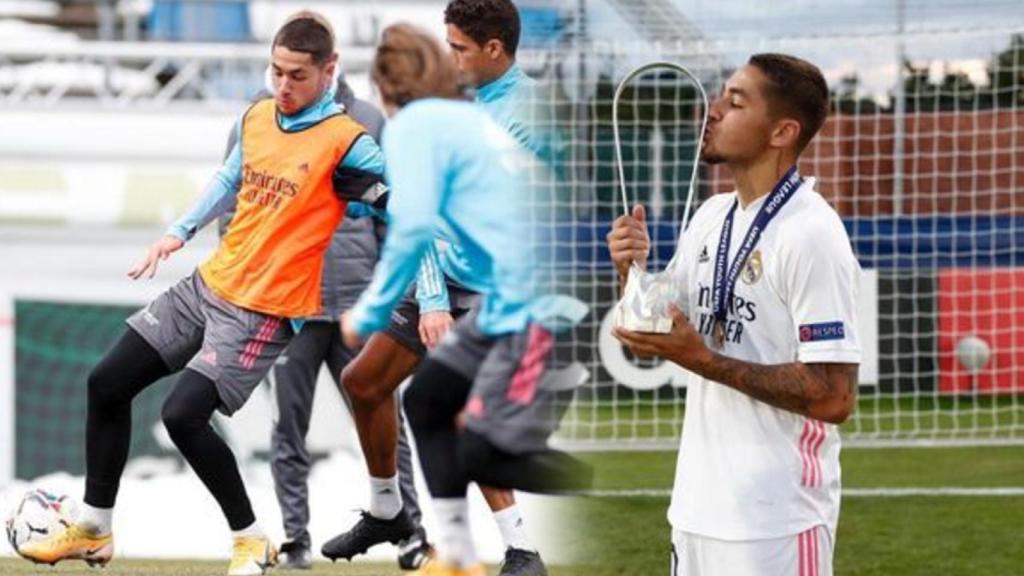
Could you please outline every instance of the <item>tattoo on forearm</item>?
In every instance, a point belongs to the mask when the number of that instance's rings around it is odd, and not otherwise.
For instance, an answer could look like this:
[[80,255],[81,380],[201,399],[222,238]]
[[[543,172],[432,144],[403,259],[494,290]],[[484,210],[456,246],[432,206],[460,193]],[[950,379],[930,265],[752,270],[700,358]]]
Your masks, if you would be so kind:
[[756,399],[782,409],[809,416],[816,403],[827,401],[836,397],[856,394],[857,380],[857,366],[853,364],[804,364],[798,362],[774,365],[766,365],[747,362],[716,354],[704,371],[704,376],[717,382],[727,385]]

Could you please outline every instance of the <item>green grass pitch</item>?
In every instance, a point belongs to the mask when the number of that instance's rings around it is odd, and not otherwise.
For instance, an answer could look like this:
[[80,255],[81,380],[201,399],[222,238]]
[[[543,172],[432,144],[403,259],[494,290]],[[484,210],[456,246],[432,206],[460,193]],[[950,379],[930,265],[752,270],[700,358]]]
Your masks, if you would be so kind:
[[[20,559],[0,559],[0,574],[7,576],[49,575],[58,576],[222,576],[226,574],[228,561],[148,560],[117,559],[104,568],[89,568],[82,562],[77,561],[61,563],[54,567],[36,565]],[[312,571],[292,570],[272,570],[267,575],[292,576],[316,575],[359,576],[396,576],[411,574],[399,570],[394,563],[383,564],[359,562],[354,563],[340,562],[334,564],[316,562]],[[549,567],[550,576],[584,576],[590,573],[581,567]],[[491,567],[488,574],[496,575],[499,568]]]
[[[845,497],[842,503],[834,568],[836,576],[999,576],[1024,573],[1024,547],[1021,534],[1024,529],[1024,496],[916,496],[912,497]],[[962,448],[923,448],[845,449],[842,458],[845,488],[935,487],[1024,487],[1024,447],[966,447]],[[665,517],[668,497],[587,497],[582,525],[594,567],[589,575],[656,576],[668,573],[669,527]],[[670,489],[676,456],[671,452],[593,453],[585,457],[595,466],[597,490]]]
[[[842,502],[834,572],[839,576],[1000,576],[1024,574],[1024,496],[918,496],[902,497],[846,496]],[[551,566],[550,576],[659,576],[667,574],[669,529],[665,516],[668,496],[630,496],[574,497],[574,532],[571,538],[575,557],[584,559],[580,566]],[[843,457],[844,488],[1024,487],[1024,446],[1000,447],[914,448],[846,448]],[[595,489],[603,491],[671,489],[675,452],[606,452],[581,455],[595,467]],[[226,573],[227,561],[144,561],[119,559],[103,570],[89,569],[77,561],[55,567],[37,566],[18,559],[0,559],[0,574],[6,575],[181,576],[218,575]],[[311,574],[356,576],[396,576],[402,573],[393,564],[349,563],[317,563]],[[277,571],[273,574],[310,574],[306,572]]]

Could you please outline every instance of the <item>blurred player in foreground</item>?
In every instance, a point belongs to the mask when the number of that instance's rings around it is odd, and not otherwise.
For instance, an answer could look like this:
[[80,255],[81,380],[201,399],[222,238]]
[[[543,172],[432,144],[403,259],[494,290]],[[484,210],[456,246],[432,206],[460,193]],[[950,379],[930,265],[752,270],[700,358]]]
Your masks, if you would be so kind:
[[[341,377],[353,403],[361,440],[373,482],[384,486],[396,474],[394,429],[398,424],[391,392],[419,366],[428,348],[433,349],[455,321],[476,304],[483,283],[461,264],[457,246],[452,246],[426,268],[438,271],[433,279],[420,274],[414,291],[406,295],[394,313],[387,329],[370,337],[364,349]],[[453,0],[444,11],[449,43],[462,78],[476,89],[476,99],[495,120],[529,150],[536,140],[523,117],[534,82],[514,63],[521,28],[518,11],[509,0]],[[526,534],[523,519],[512,491],[480,486],[507,548],[499,576],[543,576],[547,573],[542,560]],[[391,493],[378,490],[371,493],[371,507],[353,528],[325,544],[322,553],[329,558],[351,558],[378,543],[405,537],[411,529],[404,515],[388,505]],[[389,517],[379,510],[394,511]]]
[[[558,303],[535,295],[525,216],[526,202],[515,170],[524,152],[481,108],[456,100],[459,94],[455,64],[431,35],[405,24],[386,29],[371,72],[391,120],[383,137],[389,162],[388,175],[392,188],[389,230],[382,257],[369,288],[341,321],[346,340],[351,343],[384,328],[437,233],[458,247],[459,263],[480,286],[480,302],[464,315],[423,363],[406,393],[404,402],[438,518],[437,561],[428,563],[420,573],[438,575],[474,575],[486,573],[477,560],[468,523],[466,491],[471,479],[490,486],[549,492],[577,486],[577,469],[572,460],[546,447],[554,423],[551,408],[553,330],[561,320],[571,325],[580,318],[561,318]],[[463,426],[455,422],[464,409]]]
[[276,550],[258,525],[232,452],[209,424],[214,410],[230,415],[241,407],[298,329],[299,320],[320,312],[323,256],[351,200],[380,204],[386,189],[382,184],[383,156],[375,141],[334,103],[333,73],[337,63],[332,34],[322,17],[311,15],[290,20],[274,36],[271,61],[275,97],[256,102],[240,120],[238,142],[196,206],[151,246],[146,257],[128,273],[134,279],[155,274],[159,262],[181,248],[201,228],[229,209],[236,211],[228,230],[214,254],[196,271],[129,318],[127,331],[90,374],[86,447],[87,473],[83,511],[76,524],[21,551],[35,561],[49,563],[76,558],[103,565],[113,557],[112,514],[129,447],[132,398],[161,377],[181,371],[161,413],[171,438],[222,509],[233,536],[233,556],[227,572],[232,575],[261,574],[276,563]]
[[[711,106],[702,152],[705,162],[726,165],[734,177],[736,192],[712,196],[700,207],[678,244],[675,275],[682,307],[670,309],[675,323],[670,334],[645,334],[616,329],[615,335],[637,355],[663,357],[700,376],[688,386],[687,405],[669,519],[672,527],[672,576],[831,576],[840,498],[839,427],[855,406],[860,358],[856,313],[859,268],[840,218],[814,188],[814,178],[801,178],[796,169],[799,156],[825,121],[829,107],[829,92],[819,69],[808,62],[786,55],[758,54],[732,76]],[[633,261],[645,266],[650,246],[641,205],[617,220],[608,236],[609,249],[623,284]]]

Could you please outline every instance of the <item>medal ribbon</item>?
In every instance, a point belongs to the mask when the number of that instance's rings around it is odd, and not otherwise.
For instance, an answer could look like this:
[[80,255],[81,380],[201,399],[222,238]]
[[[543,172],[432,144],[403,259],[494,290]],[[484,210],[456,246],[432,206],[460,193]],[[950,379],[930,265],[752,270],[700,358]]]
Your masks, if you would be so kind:
[[742,243],[731,266],[727,262],[735,213],[739,204],[738,197],[727,214],[722,229],[715,261],[714,280],[712,295],[713,316],[716,324],[724,325],[727,319],[729,303],[732,301],[737,280],[743,267],[767,226],[799,188],[803,181],[797,171],[797,166],[792,166],[772,190],[757,214]]

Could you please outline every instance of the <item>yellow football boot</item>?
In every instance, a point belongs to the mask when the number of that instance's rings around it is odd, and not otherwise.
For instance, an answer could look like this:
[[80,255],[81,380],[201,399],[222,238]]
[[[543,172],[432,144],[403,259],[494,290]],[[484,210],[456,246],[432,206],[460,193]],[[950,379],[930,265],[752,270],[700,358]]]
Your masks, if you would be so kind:
[[71,524],[62,530],[44,539],[29,542],[21,546],[18,551],[20,555],[35,562],[53,565],[59,561],[69,559],[78,559],[83,560],[91,566],[107,564],[113,556],[113,545],[112,534],[98,535],[76,524]]
[[277,551],[273,544],[265,536],[250,536],[248,537],[238,537],[234,538],[232,559],[228,571],[228,576],[257,576],[265,574],[267,570],[277,565]]

